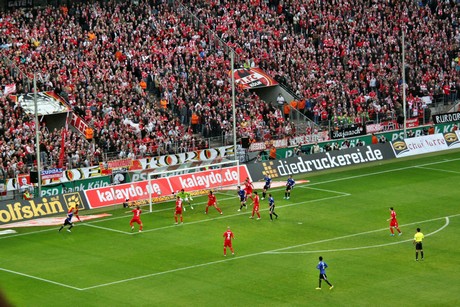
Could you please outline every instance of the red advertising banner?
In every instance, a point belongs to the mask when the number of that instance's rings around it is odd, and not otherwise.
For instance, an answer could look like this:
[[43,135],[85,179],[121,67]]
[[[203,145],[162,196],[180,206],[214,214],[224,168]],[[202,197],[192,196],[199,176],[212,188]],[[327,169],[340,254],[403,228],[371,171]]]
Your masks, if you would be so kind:
[[396,128],[397,130],[399,126],[396,120],[391,120],[389,121],[384,121],[376,124],[372,124],[366,125],[366,133],[368,134],[381,132],[395,130]]
[[129,169],[133,163],[133,160],[129,158],[125,159],[121,159],[109,161],[101,163],[100,162],[100,167],[102,168],[113,169],[124,168]]
[[[369,134],[373,133],[390,131],[398,129],[399,125],[396,120],[389,120],[391,121],[386,121],[376,124],[372,124],[366,125],[366,133]],[[419,126],[419,122],[418,118],[410,118],[406,119],[406,128],[412,128],[417,127]]]
[[418,118],[409,118],[411,119],[406,119],[406,128],[412,128],[417,127],[419,126],[419,122]]
[[217,188],[223,186],[227,186],[236,185],[244,181],[248,177],[250,177],[248,172],[246,166],[240,166],[240,178],[238,181],[238,171],[237,166],[233,167],[211,170],[189,174],[180,175],[169,177],[168,178],[173,191],[177,191],[183,188],[187,191],[191,191]]
[[155,179],[150,181],[150,186],[148,180],[132,183],[105,187],[84,191],[91,208],[96,208],[120,204],[127,199],[132,202],[147,200],[152,196],[152,201],[157,202],[168,200],[165,196],[170,196],[179,190],[184,189],[188,192],[218,188],[225,186],[237,185],[250,176],[246,166],[239,166],[239,180],[238,177],[238,170],[236,166],[193,173]]
[[133,183],[110,186],[97,189],[88,190],[84,191],[91,208],[96,208],[120,204],[124,202],[127,198],[131,202],[139,201],[149,199],[151,193],[152,198],[159,198],[163,194],[171,194],[172,191],[167,178],[159,178],[151,181],[149,186],[149,181],[142,181]]

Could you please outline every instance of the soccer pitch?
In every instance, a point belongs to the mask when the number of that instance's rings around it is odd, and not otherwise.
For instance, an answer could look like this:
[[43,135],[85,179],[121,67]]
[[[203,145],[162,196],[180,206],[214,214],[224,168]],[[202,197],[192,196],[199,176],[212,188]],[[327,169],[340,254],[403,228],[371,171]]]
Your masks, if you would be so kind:
[[[238,212],[239,202],[235,191],[216,191],[218,203],[224,214],[220,215],[211,206],[208,215],[204,214],[206,197],[194,197],[194,211],[187,206],[182,225],[174,225],[174,206],[172,202],[155,205],[152,214],[145,207],[141,216],[144,226],[143,233],[131,232],[129,224],[132,214],[120,207],[96,210],[100,213],[110,213],[110,217],[76,224],[71,233],[57,231],[58,227],[36,227],[15,229],[19,233],[0,236],[0,286],[4,295],[13,306],[57,306],[61,305],[88,306],[357,306],[459,306],[460,302],[458,270],[460,266],[459,248],[456,240],[460,231],[459,187],[460,171],[459,150],[447,152],[295,177],[296,181],[309,179],[310,183],[296,185],[289,200],[285,200],[283,187],[270,189],[275,199],[278,220],[269,221],[267,200],[261,201],[261,220],[249,219],[251,209]],[[320,255],[328,265],[327,274],[335,289],[329,290],[324,281],[322,290],[314,290],[318,285],[317,263]],[[415,262],[415,251],[412,241],[417,226],[424,232],[424,261]],[[235,256],[223,257],[223,235],[229,225],[234,233]],[[387,220],[390,216],[389,207],[395,207],[402,235],[391,237]],[[94,213],[82,210],[81,215]]]

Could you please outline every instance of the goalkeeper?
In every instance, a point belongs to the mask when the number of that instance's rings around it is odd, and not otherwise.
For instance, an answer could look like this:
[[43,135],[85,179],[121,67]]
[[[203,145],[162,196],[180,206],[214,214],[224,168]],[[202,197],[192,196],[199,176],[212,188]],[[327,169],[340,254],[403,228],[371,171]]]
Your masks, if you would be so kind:
[[[189,207],[193,210],[194,209],[192,203],[191,205],[191,201],[193,201],[193,198],[192,198],[190,193],[184,191],[184,189],[181,189],[181,191],[177,193],[177,196],[179,196],[183,203],[186,203],[191,206]],[[186,210],[184,206],[184,212]]]

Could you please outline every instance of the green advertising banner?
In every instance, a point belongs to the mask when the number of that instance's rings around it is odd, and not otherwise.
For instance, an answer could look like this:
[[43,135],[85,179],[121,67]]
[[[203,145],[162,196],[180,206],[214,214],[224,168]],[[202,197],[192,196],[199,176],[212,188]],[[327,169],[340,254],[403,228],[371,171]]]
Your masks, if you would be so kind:
[[[66,193],[75,192],[97,188],[105,187],[111,185],[111,176],[101,176],[97,177],[60,183],[50,185],[42,186],[41,191],[41,196],[53,196]],[[35,188],[35,195],[38,195],[38,188]]]

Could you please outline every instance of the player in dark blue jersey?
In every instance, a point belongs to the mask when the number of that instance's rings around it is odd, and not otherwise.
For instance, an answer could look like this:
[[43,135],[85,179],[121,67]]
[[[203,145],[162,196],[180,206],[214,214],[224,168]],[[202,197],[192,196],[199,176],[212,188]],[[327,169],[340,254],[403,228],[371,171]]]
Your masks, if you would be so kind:
[[71,228],[73,227],[72,218],[74,214],[74,207],[70,207],[68,211],[67,216],[63,224],[63,225],[60,226],[59,233],[65,226],[70,225],[70,227],[66,230],[69,232],[71,232]]
[[263,188],[262,196],[261,200],[263,200],[265,199],[267,190],[271,187],[271,182],[272,180],[270,176],[269,175],[265,175],[263,180],[265,181],[265,184]]
[[273,216],[274,214],[277,220],[278,216],[275,212],[275,202],[273,197],[271,193],[269,193],[269,199],[268,197],[269,205],[269,212],[271,221],[273,220]]
[[239,195],[240,203],[240,209],[239,207],[238,212],[239,210],[240,212],[243,207],[246,209],[247,209],[246,202],[246,191],[239,186],[238,185],[237,191],[238,197]]
[[289,199],[290,197],[291,191],[295,185],[295,181],[292,177],[292,175],[290,175],[288,179],[287,178],[285,194],[284,199]]
[[320,271],[319,276],[319,286],[315,289],[320,290],[321,290],[321,283],[323,279],[330,287],[330,290],[334,288],[334,286],[328,281],[326,273],[326,268],[328,268],[328,265],[323,261],[323,257],[320,256],[319,258],[319,262],[317,266],[317,269]]

